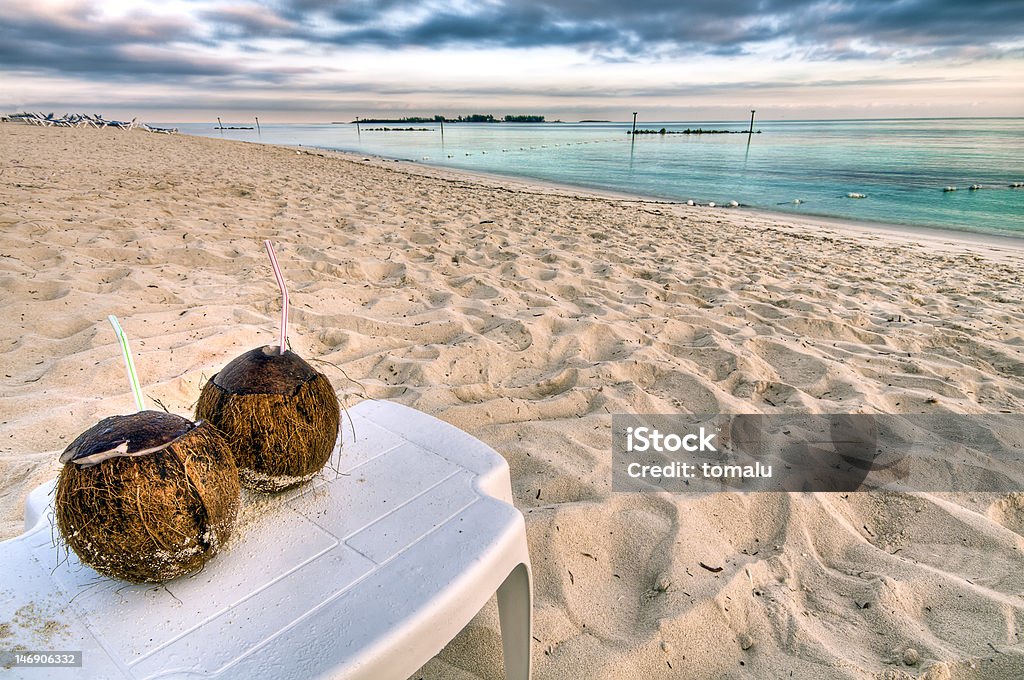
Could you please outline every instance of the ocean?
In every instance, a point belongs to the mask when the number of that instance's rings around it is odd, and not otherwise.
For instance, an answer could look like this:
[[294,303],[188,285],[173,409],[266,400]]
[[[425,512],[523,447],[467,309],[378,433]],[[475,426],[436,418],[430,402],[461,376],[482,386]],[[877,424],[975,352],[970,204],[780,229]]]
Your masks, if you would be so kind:
[[[746,134],[750,121],[637,122],[637,130],[666,130],[666,134],[628,135],[633,123],[445,123],[443,139],[438,124],[342,124],[261,124],[261,130],[216,130],[214,124],[173,124],[186,134],[355,152],[440,166],[623,192],[672,201],[730,204],[799,214],[1024,237],[1024,188],[1011,185],[1024,182],[1024,118],[961,118],[805,121],[755,121],[755,134]],[[687,129],[728,130],[735,134],[667,134]],[[412,131],[380,131],[381,127],[417,128]],[[252,122],[224,122],[225,126],[250,126]]]

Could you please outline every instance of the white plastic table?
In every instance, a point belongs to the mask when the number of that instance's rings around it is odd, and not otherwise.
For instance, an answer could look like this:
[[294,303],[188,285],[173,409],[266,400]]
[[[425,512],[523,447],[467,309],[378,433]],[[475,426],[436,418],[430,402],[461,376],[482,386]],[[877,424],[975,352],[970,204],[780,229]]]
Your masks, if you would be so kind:
[[102,577],[53,545],[57,529],[51,524],[53,482],[34,490],[26,504],[26,534],[0,544],[0,625],[8,623],[0,650],[82,650],[82,668],[13,668],[0,672],[5,677],[48,678],[330,678],[404,680],[443,648],[497,591],[506,678],[524,680],[530,677],[531,599],[530,565],[523,517],[513,506],[507,462],[488,446],[456,428],[410,408],[384,401],[364,401],[349,411],[356,435],[343,416],[343,445],[325,474],[307,486],[267,500],[264,510],[240,525],[228,546],[199,573],[170,581],[164,586],[131,585]]

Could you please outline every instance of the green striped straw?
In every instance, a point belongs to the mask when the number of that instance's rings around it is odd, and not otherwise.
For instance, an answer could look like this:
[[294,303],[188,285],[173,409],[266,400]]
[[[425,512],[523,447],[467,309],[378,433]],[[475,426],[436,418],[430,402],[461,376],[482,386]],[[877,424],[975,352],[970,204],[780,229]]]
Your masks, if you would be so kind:
[[127,337],[120,325],[115,315],[109,315],[108,318],[113,328],[121,347],[133,395],[135,400],[137,411],[142,411],[144,407],[143,397],[136,370],[129,345]]

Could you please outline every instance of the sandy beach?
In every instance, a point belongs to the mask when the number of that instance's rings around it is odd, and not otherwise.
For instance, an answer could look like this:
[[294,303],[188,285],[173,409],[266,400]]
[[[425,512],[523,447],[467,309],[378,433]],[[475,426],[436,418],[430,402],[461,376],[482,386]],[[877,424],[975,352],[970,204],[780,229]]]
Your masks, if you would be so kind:
[[[659,678],[1024,678],[1024,494],[634,494],[611,490],[611,413],[1021,413],[1024,409],[1024,242],[819,223],[745,210],[699,208],[465,174],[374,158],[139,131],[40,128],[4,123],[0,128],[0,268],[6,322],[0,330],[0,540],[20,534],[25,495],[59,471],[58,455],[73,438],[104,416],[133,410],[119,350],[105,318],[115,313],[130,336],[149,405],[188,416],[205,380],[239,352],[275,341],[280,298],[261,241],[272,238],[290,286],[292,349],[344,369],[322,368],[349,406],[365,398],[396,400],[454,424],[498,450],[510,463],[515,502],[526,518],[535,582],[533,675],[540,680]],[[497,612],[493,602],[415,678],[463,680],[502,678]]]

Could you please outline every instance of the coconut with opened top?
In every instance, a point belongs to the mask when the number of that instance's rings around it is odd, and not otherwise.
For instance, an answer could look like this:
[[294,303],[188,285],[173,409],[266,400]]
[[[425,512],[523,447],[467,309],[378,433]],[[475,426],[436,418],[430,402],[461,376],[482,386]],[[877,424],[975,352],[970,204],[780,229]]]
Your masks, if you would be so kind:
[[57,526],[64,541],[82,562],[104,575],[134,582],[163,582],[198,570],[228,541],[240,506],[239,478],[231,450],[221,433],[208,423],[196,422],[168,413],[142,409],[142,398],[127,342],[115,318],[110,317],[123,348],[139,411],[133,414],[106,417],[80,435],[64,450],[59,460],[64,464],[58,479],[54,504]]
[[241,484],[256,491],[273,493],[292,488],[312,479],[325,465],[334,450],[339,431],[340,404],[328,378],[286,347],[288,296],[271,243],[266,240],[265,244],[283,296],[280,343],[256,348],[236,357],[205,384],[196,407],[196,417],[211,423],[224,434],[238,466]]

